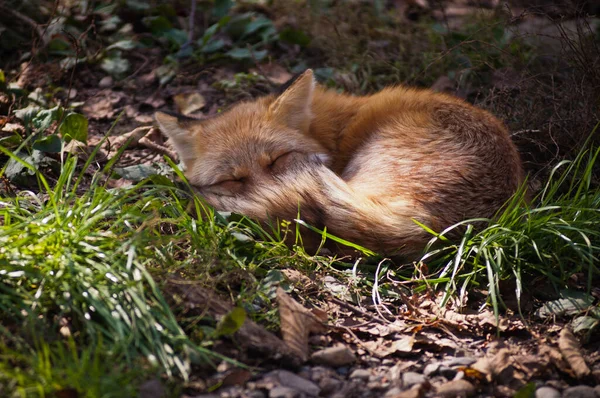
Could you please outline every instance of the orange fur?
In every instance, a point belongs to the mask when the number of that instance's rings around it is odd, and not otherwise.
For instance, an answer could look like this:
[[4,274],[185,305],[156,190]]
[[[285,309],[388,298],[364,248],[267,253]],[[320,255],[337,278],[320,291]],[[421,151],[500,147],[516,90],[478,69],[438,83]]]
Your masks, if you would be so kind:
[[186,167],[186,176],[208,202],[220,210],[235,211],[262,220],[296,219],[299,204],[302,218],[316,227],[326,227],[330,233],[383,253],[413,256],[419,253],[431,237],[413,222],[413,218],[438,231],[467,218],[492,217],[519,187],[523,180],[523,171],[518,153],[502,123],[488,113],[451,96],[403,87],[393,87],[369,96],[359,97],[335,93],[316,86],[312,73],[309,69],[278,97],[267,96],[252,102],[241,103],[219,116],[201,121],[185,121],[157,112],[156,119],[163,132],[172,140]]

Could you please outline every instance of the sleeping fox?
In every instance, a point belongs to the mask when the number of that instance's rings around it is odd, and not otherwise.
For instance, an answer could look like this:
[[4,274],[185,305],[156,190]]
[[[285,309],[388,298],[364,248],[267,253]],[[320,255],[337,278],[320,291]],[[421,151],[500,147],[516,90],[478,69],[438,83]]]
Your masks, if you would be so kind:
[[316,84],[312,70],[307,70],[289,83],[282,93],[238,104],[220,115],[203,120],[181,118],[158,112],[155,117],[160,129],[171,141],[185,167],[188,180],[207,201],[218,210],[240,213],[267,223],[279,219],[293,220],[299,216],[308,224],[382,254],[413,257],[418,255],[432,237],[415,220],[438,232],[464,219],[493,216],[522,184],[524,177],[520,157],[504,125],[487,112],[472,106],[455,97],[424,90],[393,86],[370,96],[351,96],[324,89]]

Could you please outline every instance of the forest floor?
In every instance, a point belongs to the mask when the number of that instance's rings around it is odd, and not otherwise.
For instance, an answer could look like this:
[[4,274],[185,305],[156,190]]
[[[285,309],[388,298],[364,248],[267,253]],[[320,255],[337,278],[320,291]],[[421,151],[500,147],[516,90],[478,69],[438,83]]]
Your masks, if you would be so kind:
[[[153,125],[153,112],[162,109],[201,118],[217,114],[233,103],[273,92],[300,71],[311,67],[322,85],[360,95],[399,83],[450,93],[491,111],[507,124],[524,160],[532,192],[541,192],[562,161],[577,159],[598,140],[592,134],[600,120],[600,19],[593,1],[576,6],[567,2],[423,1],[237,2],[161,2],[128,2],[7,2],[0,17],[0,142],[2,153],[0,260],[2,324],[0,336],[0,390],[14,396],[267,397],[422,397],[437,396],[600,397],[600,278],[597,242],[589,243],[591,260],[543,253],[545,264],[534,264],[521,273],[509,267],[489,279],[489,267],[464,263],[450,275],[461,251],[447,268],[425,262],[398,265],[385,258],[337,258],[307,255],[300,247],[286,248],[276,236],[270,240],[246,220],[204,209],[198,200],[188,197],[168,156],[177,162],[171,146]],[[74,236],[43,229],[59,218],[68,219],[81,208]],[[600,173],[594,158],[586,175],[586,185],[596,196]],[[93,254],[83,251],[106,238],[118,243],[99,243]],[[49,236],[57,240],[42,247],[37,244]],[[107,210],[96,220],[94,206]]]

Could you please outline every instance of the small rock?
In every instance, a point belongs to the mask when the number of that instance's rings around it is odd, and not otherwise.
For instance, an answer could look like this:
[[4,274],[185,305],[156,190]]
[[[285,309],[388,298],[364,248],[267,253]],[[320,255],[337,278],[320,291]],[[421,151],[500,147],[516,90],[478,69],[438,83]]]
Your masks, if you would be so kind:
[[596,393],[594,388],[589,386],[581,385],[579,386],[569,387],[563,391],[562,398],[596,398]]
[[476,391],[475,387],[469,382],[465,380],[454,380],[441,385],[438,387],[436,392],[438,396],[447,397],[468,397],[474,395]]
[[438,370],[441,368],[441,364],[439,363],[433,363],[425,366],[423,373],[424,375],[429,377],[434,376],[438,374]]
[[551,387],[546,386],[542,386],[535,391],[535,398],[561,398],[561,393],[557,390]]
[[300,392],[291,388],[282,386],[277,386],[279,387],[275,387],[269,391],[269,398],[298,398],[302,395],[301,394]]
[[384,398],[396,398],[400,393],[401,395],[402,391],[401,389],[397,387],[393,387],[385,393]]
[[420,385],[415,385],[410,389],[403,391],[396,388],[391,389],[385,394],[385,398],[419,398],[424,397],[425,393],[423,389]]
[[402,374],[402,385],[405,389],[408,388],[412,387],[413,385],[422,384],[427,382],[427,377],[419,373],[413,372],[406,372]]
[[272,380],[281,386],[285,387],[310,396],[319,396],[320,388],[316,384],[293,373],[285,370],[275,370],[265,375],[264,379],[268,381]]
[[112,86],[113,84],[113,78],[110,76],[105,76],[99,81],[98,86],[100,88],[108,88]]
[[344,382],[341,381],[334,378],[324,378],[319,382],[319,386],[321,389],[321,396],[327,396],[332,394],[337,391],[340,391],[343,387]]
[[366,369],[356,369],[350,374],[349,378],[352,379],[368,380],[371,375],[370,371]]
[[354,354],[347,346],[343,345],[339,345],[333,347],[327,348],[313,353],[311,357],[313,362],[329,366],[336,367],[346,366],[352,364],[356,359]]

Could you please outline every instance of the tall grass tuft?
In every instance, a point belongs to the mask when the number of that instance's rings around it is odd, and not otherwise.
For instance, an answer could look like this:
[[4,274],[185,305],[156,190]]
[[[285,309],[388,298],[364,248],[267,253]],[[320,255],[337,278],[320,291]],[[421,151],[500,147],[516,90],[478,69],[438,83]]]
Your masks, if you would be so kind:
[[[75,177],[78,159],[71,157],[65,161],[61,175],[52,189],[45,178],[33,166],[26,164],[40,181],[40,192],[20,191],[16,196],[0,198],[0,216],[3,224],[0,228],[0,310],[4,336],[19,335],[23,343],[33,346],[36,341],[55,341],[71,335],[80,345],[95,346],[102,340],[104,349],[132,364],[142,356],[146,358],[148,364],[185,377],[189,372],[191,352],[207,353],[204,349],[194,346],[180,327],[157,285],[147,269],[148,264],[156,259],[151,238],[143,226],[164,204],[152,189],[142,189],[144,182],[125,190],[111,190],[101,183],[101,172],[95,175],[89,187],[82,194],[78,189],[79,179]],[[11,153],[12,158],[24,163]]]
[[[487,220],[487,227],[477,231],[472,228],[473,220],[464,221],[444,231],[433,239],[421,260],[437,271],[437,282],[447,282],[443,304],[457,291],[462,299],[471,285],[482,279],[486,281],[490,300],[496,314],[501,310],[502,300],[499,294],[499,284],[501,280],[512,277],[516,280],[516,296],[519,303],[524,288],[523,283],[527,276],[542,275],[558,289],[564,286],[571,274],[583,272],[588,275],[588,291],[591,287],[592,279],[600,277],[600,269],[598,265],[600,250],[600,188],[593,184],[594,169],[600,153],[600,148],[583,150],[574,161],[563,161],[553,168],[551,175],[542,190],[531,200],[527,200],[527,194],[524,187],[519,191],[494,220]],[[460,242],[448,246],[446,236],[457,227],[464,231]],[[439,241],[445,241],[445,247],[435,248]]]

